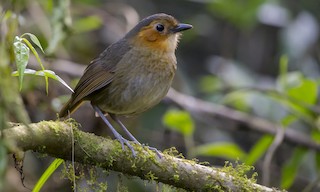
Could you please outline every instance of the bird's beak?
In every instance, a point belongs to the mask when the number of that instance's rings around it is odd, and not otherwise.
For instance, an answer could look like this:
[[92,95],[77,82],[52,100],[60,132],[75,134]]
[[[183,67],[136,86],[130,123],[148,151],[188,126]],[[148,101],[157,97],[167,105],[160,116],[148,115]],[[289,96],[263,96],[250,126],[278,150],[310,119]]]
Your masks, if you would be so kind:
[[175,33],[179,32],[193,28],[193,26],[189,24],[179,23],[181,24],[179,24],[174,28],[172,30],[173,33]]

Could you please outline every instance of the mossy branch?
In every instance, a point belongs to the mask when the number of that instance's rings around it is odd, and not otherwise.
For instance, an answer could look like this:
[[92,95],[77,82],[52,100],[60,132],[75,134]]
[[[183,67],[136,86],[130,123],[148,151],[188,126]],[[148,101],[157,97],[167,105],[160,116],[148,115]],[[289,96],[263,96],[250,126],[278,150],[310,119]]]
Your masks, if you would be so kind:
[[[194,191],[219,191],[219,189],[223,191],[278,191],[276,190],[256,184],[245,178],[239,178],[223,172],[218,169],[197,164],[196,162],[184,159],[180,159],[163,153],[161,160],[155,154],[155,153],[146,148],[133,144],[137,152],[137,157],[133,158],[130,150],[127,148],[123,151],[119,142],[115,140],[108,139],[80,131],[75,123],[68,122],[50,121],[38,122],[27,126],[21,125],[16,126],[3,130],[1,135],[5,139],[13,141],[19,149],[24,151],[31,150],[46,154],[55,157],[70,160],[72,156],[72,137],[74,137],[74,155],[75,161],[84,164],[96,165],[105,169],[112,170],[139,177],[146,180],[153,180],[168,184],[176,187]],[[14,148],[9,151],[14,154]]]

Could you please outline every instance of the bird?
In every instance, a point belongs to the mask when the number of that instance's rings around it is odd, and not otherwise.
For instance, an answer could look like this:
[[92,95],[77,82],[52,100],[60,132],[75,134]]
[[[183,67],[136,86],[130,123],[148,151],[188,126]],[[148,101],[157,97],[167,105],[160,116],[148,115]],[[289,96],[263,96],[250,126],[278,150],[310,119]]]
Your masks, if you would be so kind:
[[[134,27],[121,39],[107,47],[98,57],[90,62],[76,86],[70,98],[60,111],[59,116],[61,118],[67,117],[80,107],[83,102],[89,101],[97,115],[105,122],[121,145],[124,151],[124,145],[128,146],[135,158],[136,152],[128,140],[118,133],[105,116],[108,115],[123,129],[126,134],[133,142],[141,145],[139,141],[129,132],[123,123],[119,120],[118,116],[130,116],[142,113],[159,103],[166,95],[172,83],[177,67],[177,62],[175,53],[182,31],[193,28],[191,24],[179,23],[173,16],[163,13],[157,13],[143,19]],[[161,157],[157,149],[149,146],[149,149],[153,150]]]

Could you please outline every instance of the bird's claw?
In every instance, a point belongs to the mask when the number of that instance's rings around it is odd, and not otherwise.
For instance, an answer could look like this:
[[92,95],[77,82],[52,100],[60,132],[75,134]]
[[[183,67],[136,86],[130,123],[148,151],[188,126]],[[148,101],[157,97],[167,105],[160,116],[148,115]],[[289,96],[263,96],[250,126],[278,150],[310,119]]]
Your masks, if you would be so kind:
[[[137,154],[133,147],[130,143],[130,141],[124,138],[123,138],[120,134],[118,138],[117,138],[121,144],[122,148],[123,151],[124,149],[124,145],[127,145],[130,150],[131,150],[133,157],[136,157],[136,153]],[[157,149],[154,147],[147,146],[137,141],[133,141],[134,143],[143,146],[141,147],[146,147],[150,150],[155,152],[160,159],[162,158],[162,156],[158,149]]]
[[155,152],[160,159],[162,158],[162,156],[158,149],[157,149],[154,147],[152,147],[148,146],[149,149]]
[[162,158],[162,156],[158,149],[154,147],[147,146],[144,144],[141,145],[144,147],[146,147],[150,150],[155,152],[160,159]]
[[123,138],[120,134],[118,138],[117,138],[120,143],[121,143],[122,149],[123,151],[124,149],[124,144],[128,146],[127,147],[131,150],[133,157],[136,157],[136,152],[131,144],[130,144],[128,140],[124,138]]

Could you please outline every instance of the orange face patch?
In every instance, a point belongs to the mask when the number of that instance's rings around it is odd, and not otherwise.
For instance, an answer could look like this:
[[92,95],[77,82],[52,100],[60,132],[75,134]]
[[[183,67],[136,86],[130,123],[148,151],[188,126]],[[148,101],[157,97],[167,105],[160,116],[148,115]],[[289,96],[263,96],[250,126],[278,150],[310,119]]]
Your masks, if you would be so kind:
[[[141,29],[136,36],[133,41],[133,44],[139,46],[146,46],[153,49],[161,50],[166,51],[173,50],[176,48],[177,44],[176,42],[179,35],[180,34],[173,33],[170,31],[173,27],[177,25],[178,24],[165,20],[161,20],[163,21],[154,21],[149,24],[149,25],[142,28]],[[163,31],[158,31],[156,27],[156,26],[160,24],[164,26],[164,27]]]
[[165,41],[166,39],[169,35],[164,33],[161,33],[155,30],[153,26],[148,26],[146,27],[144,28],[146,29],[142,29],[139,33],[138,36],[141,38],[139,39],[145,41],[154,42]]

